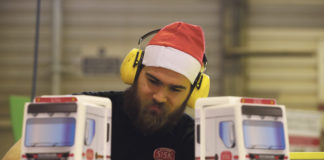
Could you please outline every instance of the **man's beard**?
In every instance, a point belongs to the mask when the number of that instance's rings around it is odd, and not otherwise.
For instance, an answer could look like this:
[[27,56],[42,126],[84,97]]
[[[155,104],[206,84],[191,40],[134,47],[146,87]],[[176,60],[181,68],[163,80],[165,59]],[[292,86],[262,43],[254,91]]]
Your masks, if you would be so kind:
[[[123,108],[132,122],[137,131],[144,135],[150,135],[164,129],[168,130],[174,126],[179,120],[182,116],[184,112],[186,106],[187,98],[179,108],[171,113],[169,112],[168,108],[165,103],[159,103],[153,100],[143,107],[140,101],[139,97],[137,93],[137,83],[128,88],[125,92],[124,104]],[[158,113],[149,109],[152,104],[160,108],[160,112]]]

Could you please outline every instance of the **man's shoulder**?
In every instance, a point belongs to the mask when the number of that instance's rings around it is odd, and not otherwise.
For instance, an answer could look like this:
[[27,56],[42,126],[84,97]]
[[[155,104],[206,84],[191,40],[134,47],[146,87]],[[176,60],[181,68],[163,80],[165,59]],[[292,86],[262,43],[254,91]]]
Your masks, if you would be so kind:
[[178,156],[180,159],[194,159],[194,120],[190,116],[185,113],[180,120],[178,124],[173,133],[174,133],[176,139],[177,147],[176,146],[177,150]]
[[187,123],[192,123],[193,125],[194,121],[193,118],[186,113],[184,113],[181,119],[183,121]]
[[[185,113],[184,113],[180,120],[179,121],[176,127],[176,131],[178,132],[184,132],[188,133],[193,132],[194,128],[194,121],[192,117]],[[182,134],[184,133],[180,133]]]

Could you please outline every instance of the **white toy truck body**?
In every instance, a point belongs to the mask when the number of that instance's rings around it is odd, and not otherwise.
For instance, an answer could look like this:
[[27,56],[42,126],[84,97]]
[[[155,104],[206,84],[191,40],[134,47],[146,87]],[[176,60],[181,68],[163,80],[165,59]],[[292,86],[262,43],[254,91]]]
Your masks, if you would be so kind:
[[26,103],[24,112],[23,131],[22,137],[21,156],[21,160],[109,160],[111,151],[110,149],[111,145],[111,102],[108,98],[80,95],[58,95],[56,96],[46,96],[36,97],[32,103]]
[[197,100],[195,114],[195,150],[196,160],[289,160],[289,148],[285,107],[282,105],[277,105],[275,100],[271,99],[232,97],[210,97]]

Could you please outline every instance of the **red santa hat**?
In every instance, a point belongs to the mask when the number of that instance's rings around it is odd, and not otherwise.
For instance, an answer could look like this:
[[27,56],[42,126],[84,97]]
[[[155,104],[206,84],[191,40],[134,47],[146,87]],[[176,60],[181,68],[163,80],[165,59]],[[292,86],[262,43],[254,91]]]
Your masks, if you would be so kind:
[[185,23],[183,22],[176,22],[166,26],[159,31],[150,41],[145,49],[145,52],[143,60],[143,64],[146,66],[150,66],[161,67],[172,70],[185,76],[193,84],[197,76],[200,71],[203,64],[203,56],[205,51],[205,47],[204,34],[200,26]]

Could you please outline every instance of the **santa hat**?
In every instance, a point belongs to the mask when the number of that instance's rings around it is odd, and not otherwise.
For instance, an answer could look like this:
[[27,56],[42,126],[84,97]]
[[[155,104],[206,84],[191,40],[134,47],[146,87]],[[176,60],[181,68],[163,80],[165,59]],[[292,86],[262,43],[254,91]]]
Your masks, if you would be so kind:
[[200,26],[185,23],[183,22],[176,22],[166,26],[159,31],[150,41],[145,49],[145,52],[143,60],[143,64],[146,66],[150,66],[161,67],[172,70],[185,76],[193,84],[197,76],[200,71],[203,64],[203,57],[205,50],[205,46],[204,35],[202,30]]

